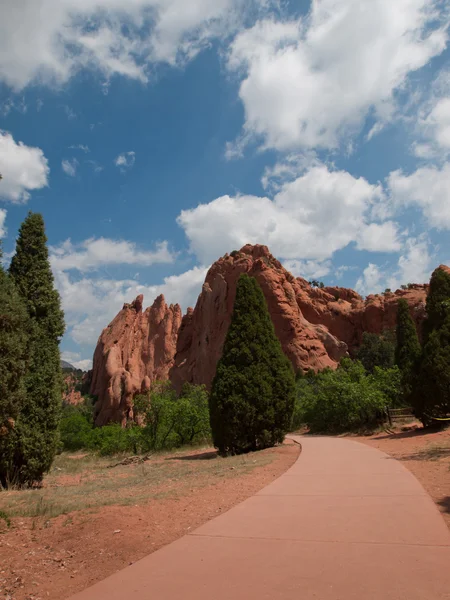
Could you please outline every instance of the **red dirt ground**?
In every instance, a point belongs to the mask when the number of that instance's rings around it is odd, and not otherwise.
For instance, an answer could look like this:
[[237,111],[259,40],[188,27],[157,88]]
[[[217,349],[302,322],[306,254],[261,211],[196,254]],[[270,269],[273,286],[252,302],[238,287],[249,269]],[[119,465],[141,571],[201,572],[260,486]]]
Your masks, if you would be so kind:
[[0,598],[10,600],[62,600],[123,568],[169,543],[254,494],[287,470],[297,459],[300,449],[298,445],[287,440],[283,446],[263,451],[270,460],[269,464],[255,468],[250,472],[231,478],[218,478],[205,485],[200,470],[197,476],[199,487],[195,488],[195,479],[191,490],[181,489],[180,493],[151,500],[136,506],[109,506],[62,515],[51,520],[39,519],[36,526],[36,519],[17,517],[13,519],[12,527],[0,534]]
[[374,447],[388,454],[401,461],[404,466],[409,469],[420,482],[434,500],[449,528],[450,528],[450,428],[442,431],[433,432],[419,428],[414,430],[400,431],[391,434],[386,432],[368,437],[358,437],[357,440]]

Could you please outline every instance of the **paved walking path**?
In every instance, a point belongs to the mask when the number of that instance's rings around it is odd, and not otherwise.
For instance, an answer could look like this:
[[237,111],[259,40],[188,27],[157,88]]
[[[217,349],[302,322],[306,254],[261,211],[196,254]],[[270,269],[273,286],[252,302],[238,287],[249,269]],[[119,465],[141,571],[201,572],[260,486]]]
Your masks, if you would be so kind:
[[397,461],[377,450],[347,439],[301,437],[302,455],[292,468],[256,495],[184,537],[77,595],[71,600],[406,600],[450,600],[450,534],[435,505],[415,478]]

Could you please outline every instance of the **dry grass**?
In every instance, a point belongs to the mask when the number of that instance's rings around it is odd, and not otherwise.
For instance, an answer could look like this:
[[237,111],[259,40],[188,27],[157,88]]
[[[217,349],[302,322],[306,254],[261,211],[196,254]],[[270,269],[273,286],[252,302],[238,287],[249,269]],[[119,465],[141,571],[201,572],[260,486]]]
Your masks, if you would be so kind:
[[57,457],[50,473],[45,479],[42,489],[7,491],[0,492],[0,511],[9,517],[43,517],[50,519],[62,514],[109,505],[137,505],[151,499],[156,499],[181,494],[191,487],[199,488],[208,485],[219,479],[236,477],[271,462],[275,456],[259,452],[242,456],[219,458],[211,448],[194,450],[191,448],[183,452],[161,454],[142,464],[110,467],[117,463],[118,458],[103,458],[90,454],[74,454],[64,453]]
[[408,460],[417,460],[432,461],[436,461],[450,457],[450,444],[430,444],[429,446],[418,451],[405,457]]

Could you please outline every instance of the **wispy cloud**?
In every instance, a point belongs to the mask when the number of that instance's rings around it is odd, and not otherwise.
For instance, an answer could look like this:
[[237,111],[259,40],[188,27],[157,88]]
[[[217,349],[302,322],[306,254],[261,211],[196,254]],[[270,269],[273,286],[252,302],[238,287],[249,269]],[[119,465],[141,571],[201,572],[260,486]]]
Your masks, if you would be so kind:
[[94,160],[86,160],[85,162],[89,164],[92,168],[95,173],[100,173],[102,170],[103,172],[104,167]]
[[69,149],[80,150],[85,153],[89,153],[90,152],[90,148],[86,145],[80,144],[76,144],[78,145],[73,145],[69,146]]
[[66,159],[62,160],[61,166],[63,170],[67,175],[71,177],[75,177],[77,170],[78,164],[79,164],[77,160],[75,158],[71,159]]
[[134,151],[130,151],[119,154],[114,161],[114,164],[119,167],[122,172],[124,172],[128,169],[132,168],[134,165],[136,156]]

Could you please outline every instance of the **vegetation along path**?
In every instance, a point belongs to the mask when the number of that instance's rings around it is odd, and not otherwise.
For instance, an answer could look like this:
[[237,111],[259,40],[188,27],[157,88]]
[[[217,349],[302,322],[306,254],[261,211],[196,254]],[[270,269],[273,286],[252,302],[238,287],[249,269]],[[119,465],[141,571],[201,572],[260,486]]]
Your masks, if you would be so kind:
[[72,600],[147,600],[154,598],[196,600],[263,599],[380,600],[437,600],[450,598],[450,534],[434,503],[414,477],[398,461],[375,449],[347,439],[319,437],[301,437],[302,453],[292,468],[257,494],[181,539],[75,596]]

